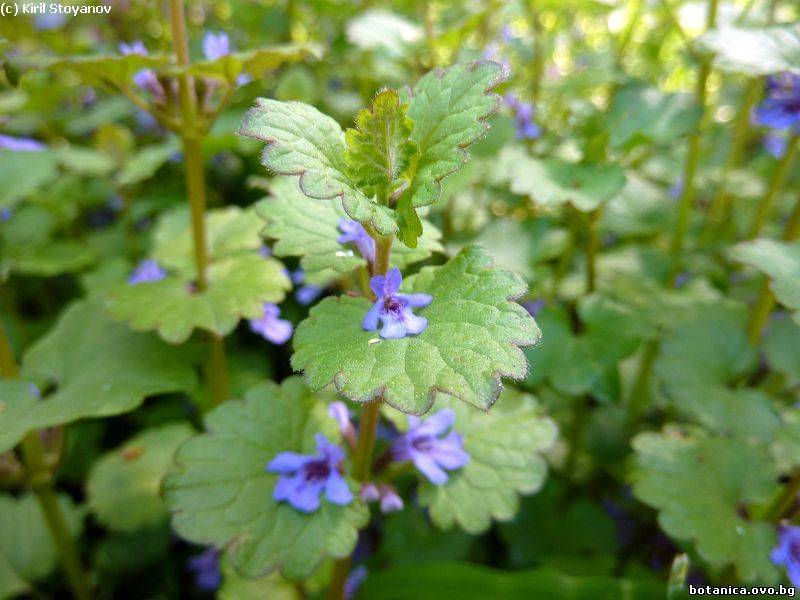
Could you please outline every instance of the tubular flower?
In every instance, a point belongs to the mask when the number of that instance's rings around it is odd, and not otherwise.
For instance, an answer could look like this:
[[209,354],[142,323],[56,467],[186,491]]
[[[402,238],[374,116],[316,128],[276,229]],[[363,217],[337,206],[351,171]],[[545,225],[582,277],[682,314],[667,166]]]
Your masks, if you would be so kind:
[[382,325],[379,335],[384,339],[399,339],[409,335],[416,335],[423,332],[427,326],[427,319],[413,314],[412,309],[426,307],[434,300],[430,295],[418,293],[414,294],[406,294],[398,293],[402,280],[402,276],[398,268],[391,268],[385,276],[373,276],[370,281],[370,287],[377,299],[364,318],[362,325],[366,331],[377,331],[379,319]]
[[131,275],[128,280],[128,284],[132,285],[163,280],[167,274],[165,270],[160,266],[156,260],[152,259],[145,259],[139,263]]
[[375,241],[367,232],[359,222],[343,218],[339,220],[338,227],[342,234],[336,240],[341,244],[354,243],[361,254],[369,263],[374,263],[376,251]]
[[288,320],[280,319],[280,309],[277,305],[270,303],[264,303],[264,310],[262,318],[250,320],[250,330],[260,335],[267,340],[277,345],[281,345],[288,341],[291,337],[293,332],[293,326]]
[[800,75],[786,72],[779,75],[768,77],[766,84],[766,98],[757,109],[755,113],[755,121],[759,124],[778,130],[793,128],[800,132]]

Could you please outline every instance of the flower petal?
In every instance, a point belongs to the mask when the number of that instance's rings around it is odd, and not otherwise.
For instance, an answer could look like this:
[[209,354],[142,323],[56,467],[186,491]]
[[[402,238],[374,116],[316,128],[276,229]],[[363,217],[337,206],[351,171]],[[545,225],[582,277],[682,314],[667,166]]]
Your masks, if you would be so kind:
[[293,473],[299,470],[309,461],[311,457],[302,454],[286,451],[288,452],[282,452],[275,456],[267,465],[266,470],[272,473],[280,473],[284,474]]
[[353,495],[348,486],[345,480],[339,472],[334,470],[328,477],[325,484],[325,491],[327,499],[334,504],[345,505],[350,503],[353,499]]
[[362,323],[362,328],[367,331],[375,331],[378,327],[378,323],[383,301],[379,298],[373,305],[371,309],[366,314]]
[[398,267],[393,267],[387,272],[383,287],[383,295],[388,296],[396,294],[399,290],[402,280],[402,276]]
[[422,453],[416,453],[413,460],[415,467],[427,477],[429,481],[435,485],[441,485],[447,482],[448,476],[446,472],[436,463],[432,457]]

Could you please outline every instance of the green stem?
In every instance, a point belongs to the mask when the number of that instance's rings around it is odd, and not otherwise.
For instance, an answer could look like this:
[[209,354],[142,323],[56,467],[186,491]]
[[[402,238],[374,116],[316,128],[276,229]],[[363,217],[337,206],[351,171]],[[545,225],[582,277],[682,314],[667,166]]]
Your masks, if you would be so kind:
[[[190,65],[183,0],[170,0],[171,24],[174,50],[177,62],[182,68],[178,81],[181,111],[181,125],[180,130],[186,167],[186,185],[191,212],[197,291],[202,292],[207,289],[207,270],[208,258],[206,245],[205,212],[207,204],[202,152],[199,133],[203,129],[197,121],[197,100],[192,79],[187,72]],[[207,364],[206,374],[212,394],[212,405],[215,406],[225,401],[229,396],[229,380],[227,372],[224,345],[221,338],[211,333],[209,343],[209,358]]]
[[435,27],[435,4],[434,0],[424,0],[422,5],[425,41],[428,54],[429,68],[434,70],[438,65],[438,54],[436,46]]
[[704,226],[703,239],[707,240],[726,223],[730,210],[730,194],[725,186],[730,172],[738,165],[747,140],[750,126],[751,109],[757,101],[761,93],[762,83],[759,79],[752,79],[748,83],[744,92],[742,103],[735,119],[730,148],[722,171],[719,184],[709,206],[708,217]]
[[[753,307],[748,327],[748,338],[751,344],[756,345],[760,338],[764,328],[775,305],[775,299],[769,287],[769,281],[766,277],[762,282],[757,299]],[[800,197],[798,197],[794,207],[784,227],[782,238],[783,241],[792,242],[800,238]]]
[[[694,199],[694,183],[699,161],[701,135],[706,117],[706,103],[708,88],[707,84],[711,69],[709,59],[704,57],[700,63],[695,93],[696,101],[702,112],[698,130],[690,136],[683,177],[683,189],[679,204],[678,212],[671,247],[671,265],[669,275],[669,281],[673,284],[681,266],[684,242],[687,231]],[[718,0],[709,0],[706,24],[706,30],[713,28],[715,24],[718,4]]]
[[574,474],[575,468],[577,463],[578,449],[589,419],[589,397],[585,396],[577,400],[574,417],[568,440],[569,445],[568,454],[565,463],[564,474],[568,481]]
[[644,411],[647,404],[649,383],[650,377],[655,359],[658,353],[659,344],[655,339],[647,342],[644,348],[637,373],[628,398],[628,422],[629,430],[632,429],[638,419]]
[[586,293],[590,294],[595,290],[596,284],[596,257],[599,244],[599,237],[597,224],[603,208],[597,208],[588,215],[586,249],[586,257],[587,261],[586,272]]
[[795,471],[786,485],[774,498],[770,504],[765,510],[763,516],[765,520],[773,521],[777,521],[781,520],[794,503],[800,491],[800,471]]
[[[30,431],[21,442],[22,457],[26,470],[27,480],[41,507],[49,531],[59,553],[63,567],[74,596],[80,600],[88,600],[92,598],[91,589],[77,550],[72,539],[66,519],[52,484],[52,475],[47,465],[38,432]],[[0,321],[0,373],[5,378],[19,378],[19,368],[14,358],[4,325]]]
[[533,42],[534,56],[532,61],[531,84],[531,92],[532,100],[535,106],[540,101],[541,83],[544,70],[543,28],[541,24],[539,12],[535,7],[537,0],[531,0],[529,6],[529,19],[534,38]]
[[747,234],[747,239],[753,239],[759,235],[770,214],[775,199],[783,188],[787,178],[793,161],[800,145],[800,136],[796,133],[789,139],[785,153],[778,163],[765,193],[757,206]]

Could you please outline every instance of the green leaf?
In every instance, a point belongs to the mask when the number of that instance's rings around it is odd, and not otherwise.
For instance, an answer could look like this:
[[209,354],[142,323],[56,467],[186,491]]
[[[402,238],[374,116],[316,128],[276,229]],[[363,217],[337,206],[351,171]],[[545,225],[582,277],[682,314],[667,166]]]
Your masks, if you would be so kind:
[[456,417],[453,429],[463,436],[464,449],[470,454],[470,461],[461,470],[449,472],[449,479],[444,485],[436,486],[422,478],[419,491],[419,504],[429,508],[431,518],[436,525],[444,529],[457,525],[470,533],[477,534],[489,528],[492,520],[509,521],[515,516],[519,508],[519,494],[530,494],[539,491],[547,475],[547,463],[538,453],[551,447],[555,441],[557,432],[556,424],[544,415],[530,395],[510,390],[505,392],[489,414],[453,399],[440,400],[437,407],[454,409]]
[[390,208],[377,204],[360,192],[348,175],[344,134],[336,121],[320,112],[314,107],[298,102],[281,102],[269,99],[258,98],[255,107],[246,114],[239,130],[240,135],[257,139],[266,143],[261,160],[266,168],[278,174],[299,176],[299,184],[304,194],[312,198],[323,199],[341,198],[343,207],[352,218],[361,222],[369,222],[381,233],[390,234],[398,230]]
[[698,40],[700,46],[715,54],[714,65],[724,71],[742,73],[749,75],[767,75],[788,71],[800,74],[800,25],[794,24],[759,28],[747,28],[727,27],[710,31],[701,36]]
[[[298,256],[309,283],[327,283],[331,277],[331,270],[343,275],[367,263],[351,244],[340,244],[336,239],[342,234],[337,227],[340,219],[349,217],[337,201],[318,201],[310,199],[302,193],[290,178],[279,177],[271,181],[270,190],[272,196],[263,200],[256,207],[257,212],[267,223],[261,234],[274,240],[273,251],[276,256]],[[445,252],[440,242],[441,234],[435,226],[426,221],[420,244],[414,249],[398,244],[392,248],[391,265],[402,268],[425,259],[435,252]]]
[[491,267],[491,258],[479,246],[468,246],[444,266],[426,268],[403,283],[402,292],[431,293],[434,302],[415,313],[428,318],[428,327],[420,335],[385,341],[362,327],[362,320],[372,304],[363,297],[328,297],[312,308],[309,317],[298,326],[294,339],[295,351],[291,362],[296,371],[303,370],[310,387],[319,389],[333,382],[340,393],[357,402],[368,402],[377,397],[404,412],[419,415],[429,410],[439,392],[449,394],[480,408],[490,408],[501,391],[501,375],[520,380],[527,373],[527,362],[519,347],[537,343],[540,334],[537,326],[525,309],[510,300],[523,295],[526,285],[517,275]]
[[693,541],[701,557],[716,568],[734,564],[742,581],[774,583],[779,576],[769,559],[769,554],[777,541],[772,523],[750,520],[742,515],[742,507],[750,503],[766,503],[775,492],[777,472],[764,444],[750,444],[738,439],[684,433],[676,429],[668,429],[661,433],[643,433],[633,439],[635,458],[631,476],[634,494],[641,500],[659,510],[659,524],[666,533],[676,539]]
[[231,567],[227,558],[223,557],[221,561],[221,570],[223,577],[223,582],[217,594],[218,600],[302,600],[295,585],[281,577],[279,573],[272,573],[264,577],[253,579],[244,577],[238,573]]
[[[0,598],[10,597],[29,588],[28,583],[36,582],[48,576],[57,565],[58,555],[39,503],[33,493],[27,493],[16,498],[6,494],[0,494]],[[71,537],[78,538],[83,528],[83,510],[75,506],[67,495],[59,495],[58,501],[65,516]]]
[[666,585],[661,581],[650,579],[627,579],[604,576],[575,577],[549,567],[530,570],[509,572],[497,570],[477,564],[448,562],[400,567],[393,567],[369,575],[359,593],[359,600],[404,600],[410,598],[417,600],[441,600],[444,596],[461,600],[483,600],[487,598],[502,598],[508,600],[538,599],[557,600],[618,600],[623,598],[629,600],[650,600],[664,596]]
[[171,463],[176,448],[194,432],[189,424],[176,423],[148,429],[127,441],[123,446],[106,454],[93,466],[87,481],[88,506],[100,523],[112,530],[124,532],[133,531],[158,523],[167,516],[167,510],[160,495],[161,481]]
[[[243,209],[234,205],[206,211],[206,221],[207,256],[211,263],[224,259],[237,256],[251,256],[260,250],[262,242],[259,234],[264,225],[253,208]],[[190,212],[188,206],[182,206],[161,214],[153,235],[153,244],[152,255],[163,267],[175,271],[184,278],[195,278],[194,240]]]
[[57,162],[55,154],[49,151],[35,152],[14,152],[7,150],[0,150],[0,208],[10,207],[39,189],[55,180],[58,175]]
[[407,56],[416,43],[420,41],[423,37],[422,29],[416,24],[397,14],[379,9],[370,9],[359,14],[348,23],[346,31],[348,41],[359,48],[367,51],[380,50],[393,57],[400,57]]
[[331,441],[339,438],[338,425],[327,415],[327,406],[320,396],[312,394],[299,377],[289,377],[279,386],[271,382],[256,386],[247,393],[244,401],[229,401],[206,416],[207,433],[194,436],[177,450],[175,471],[164,478],[164,491],[167,504],[174,513],[173,528],[186,540],[205,545],[227,546],[232,566],[244,576],[258,579],[278,567],[283,575],[291,579],[302,579],[310,575],[326,555],[341,559],[351,553],[357,540],[357,531],[368,521],[368,510],[357,494],[351,505],[339,506],[323,500],[319,510],[310,514],[300,512],[286,503],[278,503],[272,498],[277,476],[266,471],[265,466],[280,452],[293,451],[307,454],[315,452],[314,434],[321,432]]
[[170,138],[166,141],[141,148],[132,156],[126,160],[116,178],[117,184],[122,187],[130,186],[150,178],[181,148],[177,138]]
[[594,210],[620,192],[626,183],[625,171],[617,164],[588,164],[574,163],[556,157],[541,159],[532,158],[521,146],[508,146],[503,150],[498,158],[496,177],[510,183],[510,188],[513,193],[528,196],[536,203],[546,207],[558,206],[569,202],[580,211],[587,212]]
[[107,319],[99,307],[87,302],[77,302],[66,309],[53,329],[27,351],[23,359],[23,376],[43,387],[52,384],[56,388],[41,401],[31,394],[28,385],[22,382],[2,381],[0,387],[4,410],[0,410],[0,452],[13,448],[29,431],[65,424],[81,419],[116,415],[137,408],[147,396],[192,389],[196,383],[194,368],[186,358],[185,353],[164,344],[153,336],[131,332],[126,326]]
[[53,71],[71,71],[77,73],[83,83],[91,85],[105,85],[113,87],[131,87],[133,76],[141,70],[149,68],[157,71],[169,63],[169,59],[165,56],[143,56],[135,54],[121,56],[80,56],[54,60],[49,57],[29,57],[24,60],[35,69],[46,68]]
[[770,367],[776,372],[786,377],[788,385],[796,385],[800,380],[800,325],[790,320],[787,314],[782,315],[776,315],[772,317],[763,340],[763,349]]
[[348,129],[345,133],[347,152],[346,160],[354,174],[354,178],[359,186],[391,186],[402,172],[406,169],[416,148],[409,140],[412,124],[406,115],[409,106],[401,102],[396,90],[387,89],[378,93],[373,100],[371,110],[363,109],[355,115],[355,128]]
[[418,149],[418,156],[411,168],[412,181],[410,190],[413,207],[427,206],[436,202],[440,196],[442,179],[460,169],[469,157],[465,148],[484,136],[489,127],[485,120],[498,109],[501,99],[499,95],[489,92],[508,78],[508,70],[500,64],[489,61],[476,61],[430,72],[421,78],[414,88],[409,104],[408,116],[413,123],[412,138]]
[[734,259],[749,265],[765,274],[771,279],[770,288],[779,302],[794,312],[794,320],[800,324],[800,242],[790,243],[776,241],[768,239],[759,239],[749,242],[741,243],[735,246],[731,254]]
[[689,94],[667,94],[655,89],[633,84],[620,89],[615,95],[614,101],[607,116],[607,125],[612,146],[625,149],[646,142],[662,145],[666,145],[695,130],[701,117],[701,111]]
[[197,61],[190,66],[189,73],[197,77],[219,79],[236,85],[237,78],[242,74],[248,74],[254,79],[260,79],[270,72],[275,70],[283,64],[299,61],[319,58],[321,53],[320,49],[313,45],[302,45],[286,44],[277,46],[265,47],[241,52],[229,53],[215,60]]
[[187,340],[195,328],[225,336],[234,330],[241,318],[253,319],[262,317],[264,302],[280,303],[291,284],[281,264],[276,260],[253,254],[222,259],[210,265],[207,272],[208,288],[202,292],[195,290],[188,279],[172,275],[160,281],[132,285],[122,284],[110,292],[106,300],[107,311],[113,318],[126,321],[136,331],[157,331],[160,337],[169,343],[180,344]]

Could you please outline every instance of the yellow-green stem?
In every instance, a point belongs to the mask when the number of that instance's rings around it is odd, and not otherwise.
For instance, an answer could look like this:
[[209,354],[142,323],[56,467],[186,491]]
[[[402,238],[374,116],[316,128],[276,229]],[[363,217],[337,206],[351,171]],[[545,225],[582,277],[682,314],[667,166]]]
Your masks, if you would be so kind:
[[650,375],[657,355],[659,345],[657,340],[651,340],[646,343],[643,350],[636,377],[632,386],[628,399],[628,413],[627,417],[629,430],[633,428],[647,405]]
[[[181,123],[180,130],[186,167],[186,184],[191,213],[197,288],[200,293],[207,289],[207,268],[208,258],[206,244],[205,215],[207,203],[200,132],[204,130],[198,121],[197,102],[193,81],[187,72],[190,64],[183,0],[170,0],[171,25],[175,57],[182,70],[178,79],[181,113]],[[212,405],[215,406],[225,401],[229,395],[229,381],[222,338],[210,333],[209,342],[209,354],[206,373],[212,396]]]
[[602,208],[598,208],[588,214],[586,246],[586,257],[587,261],[586,270],[586,293],[590,294],[595,290],[596,284],[596,257],[599,244],[598,221],[601,215]]
[[540,19],[539,12],[536,7],[537,0],[530,0],[529,7],[529,19],[534,38],[533,43],[534,55],[531,66],[532,67],[531,82],[531,92],[532,100],[535,106],[540,100],[541,86],[541,82],[544,70],[544,60],[543,28]]
[[770,181],[767,190],[757,206],[747,234],[747,239],[751,239],[757,237],[770,216],[775,199],[783,188],[789,173],[792,164],[800,146],[800,135],[795,133],[789,139],[785,153],[778,163]]
[[[70,533],[66,519],[52,484],[52,475],[47,465],[38,432],[32,431],[25,436],[20,446],[28,484],[35,495],[41,507],[48,529],[57,549],[69,584],[75,597],[80,600],[88,600],[92,598],[91,589],[76,547]],[[0,321],[0,373],[3,378],[19,378],[19,368],[14,358],[4,325]]]
[[[671,249],[671,266],[669,274],[669,280],[673,285],[681,266],[685,238],[694,201],[694,182],[699,160],[701,136],[706,118],[706,101],[708,89],[707,84],[711,69],[709,59],[705,57],[701,60],[695,91],[696,101],[702,112],[701,118],[697,130],[690,136],[683,176],[683,189],[679,203],[678,213],[673,234]],[[709,0],[706,24],[706,29],[711,29],[715,26],[718,0]]]

